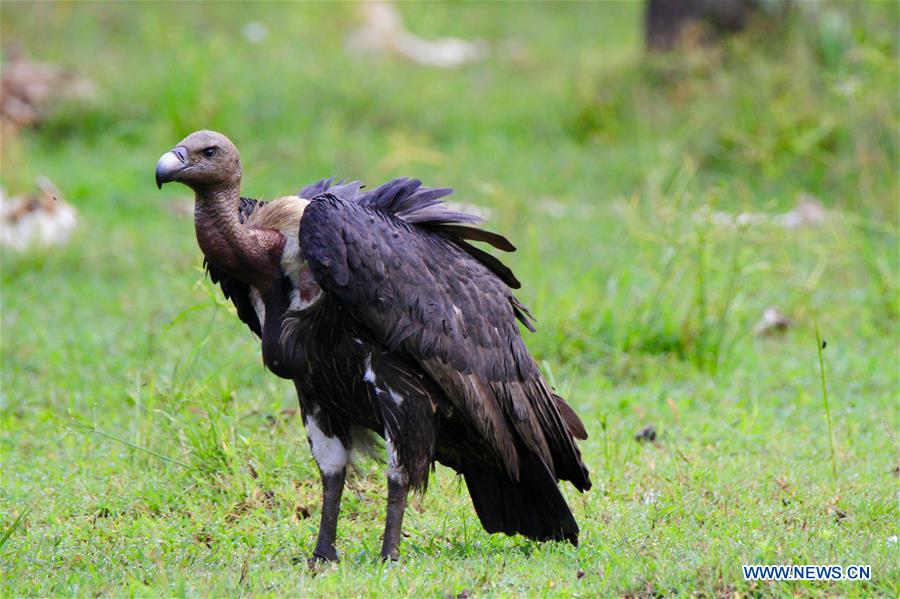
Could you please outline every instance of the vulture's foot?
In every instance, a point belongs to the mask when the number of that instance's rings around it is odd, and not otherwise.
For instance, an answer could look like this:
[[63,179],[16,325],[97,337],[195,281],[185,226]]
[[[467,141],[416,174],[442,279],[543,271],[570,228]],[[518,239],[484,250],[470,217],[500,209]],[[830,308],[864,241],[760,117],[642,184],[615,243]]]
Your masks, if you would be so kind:
[[311,557],[306,560],[309,568],[314,569],[321,564],[330,563],[337,563],[340,561],[338,556],[336,550],[332,549],[320,550],[317,548],[313,553],[312,557]]
[[381,555],[383,561],[397,561],[399,557],[399,546],[402,530],[402,522],[405,510],[409,487],[408,476],[397,476],[392,473],[388,478],[388,494],[386,522]]
[[328,557],[317,555],[314,551],[313,557],[304,557],[300,555],[292,557],[291,560],[292,565],[306,564],[309,569],[315,572],[320,570],[323,565],[328,564],[336,564],[340,561],[335,552],[334,557]]
[[382,562],[395,562],[399,561],[399,543],[392,548],[390,548],[385,545],[383,545],[381,556]]

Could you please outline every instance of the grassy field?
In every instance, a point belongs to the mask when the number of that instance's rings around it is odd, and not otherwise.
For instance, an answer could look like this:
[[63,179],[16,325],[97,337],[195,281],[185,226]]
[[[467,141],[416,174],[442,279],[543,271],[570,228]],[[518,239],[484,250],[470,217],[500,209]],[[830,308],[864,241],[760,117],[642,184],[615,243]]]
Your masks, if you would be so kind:
[[[81,213],[80,229],[65,249],[2,254],[2,347],[0,531],[12,531],[0,549],[2,596],[621,596],[702,595],[897,596],[900,591],[898,524],[898,272],[898,126],[898,5],[894,2],[808,5],[801,17],[741,35],[721,48],[650,60],[643,56],[639,4],[404,4],[401,11],[417,34],[486,39],[493,50],[487,61],[449,72],[393,59],[348,54],[343,42],[359,20],[354,4],[57,4],[3,2],[0,10],[2,44],[20,43],[34,58],[74,68],[96,83],[94,100],[57,104],[40,127],[2,140],[2,184],[10,194],[29,191],[38,175],[48,175]],[[491,210],[490,224],[520,247],[508,261],[525,284],[519,296],[538,318],[538,332],[526,340],[547,374],[583,417],[591,436],[582,446],[595,488],[584,496],[565,489],[583,531],[579,548],[483,533],[462,482],[440,467],[427,493],[407,512],[401,562],[385,565],[378,560],[385,494],[384,465],[362,458],[350,480],[339,527],[340,565],[311,571],[293,560],[310,555],[318,522],[319,485],[290,384],[264,372],[257,343],[203,273],[190,218],[180,210],[191,198],[186,188],[153,186],[154,162],[186,134],[203,127],[228,133],[242,151],[246,195],[280,196],[324,175],[353,176],[374,185],[399,174],[457,188],[457,199]],[[870,564],[870,582],[745,583],[741,564]],[[828,209],[818,226],[785,229],[778,217],[811,195]],[[767,306],[777,306],[795,321],[785,333],[761,338],[752,331]],[[265,24],[269,37],[255,45],[240,34],[251,20]],[[828,405],[824,403],[815,322],[828,345],[822,353]],[[633,437],[648,424],[659,432],[654,443],[638,443]],[[728,215],[755,214],[750,225],[730,226]]]

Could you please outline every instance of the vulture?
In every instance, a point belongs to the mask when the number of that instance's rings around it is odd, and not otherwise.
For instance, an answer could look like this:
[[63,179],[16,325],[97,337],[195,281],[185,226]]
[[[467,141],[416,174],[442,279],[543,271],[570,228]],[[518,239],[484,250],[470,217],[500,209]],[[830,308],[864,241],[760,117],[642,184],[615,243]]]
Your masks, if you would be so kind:
[[548,385],[522,340],[518,322],[533,332],[530,314],[510,291],[521,286],[509,267],[470,242],[484,242],[505,252],[516,249],[503,236],[475,227],[480,218],[449,209],[441,199],[453,190],[424,187],[419,180],[399,178],[367,191],[356,181],[321,180],[292,195],[266,202],[240,196],[242,165],[235,145],[221,133],[198,130],[161,157],[156,166],[156,183],[180,182],[195,191],[195,231],[209,277],[234,304],[238,316],[261,340],[263,362],[269,371],[295,384],[310,449],[320,471],[323,493],[320,527],[311,562],[338,560],[335,546],[341,497],[351,453],[374,435],[383,437],[387,460],[387,504],[381,558],[396,561],[407,497],[411,490],[424,492],[436,461],[456,471],[464,480],[484,530],[543,541],[560,540],[577,544],[579,529],[557,483],[567,480],[582,492],[592,485],[575,440],[588,438],[583,423],[568,404]]

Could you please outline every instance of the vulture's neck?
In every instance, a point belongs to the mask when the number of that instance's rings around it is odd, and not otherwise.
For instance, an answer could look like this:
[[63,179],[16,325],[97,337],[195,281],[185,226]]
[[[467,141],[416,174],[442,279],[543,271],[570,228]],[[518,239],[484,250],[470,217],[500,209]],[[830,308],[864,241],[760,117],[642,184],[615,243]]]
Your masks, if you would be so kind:
[[284,240],[280,233],[270,230],[254,229],[241,224],[238,211],[240,202],[239,185],[225,187],[195,190],[195,228],[199,246],[209,262],[230,276],[258,288],[262,292],[267,291],[275,277],[280,276],[279,262]]

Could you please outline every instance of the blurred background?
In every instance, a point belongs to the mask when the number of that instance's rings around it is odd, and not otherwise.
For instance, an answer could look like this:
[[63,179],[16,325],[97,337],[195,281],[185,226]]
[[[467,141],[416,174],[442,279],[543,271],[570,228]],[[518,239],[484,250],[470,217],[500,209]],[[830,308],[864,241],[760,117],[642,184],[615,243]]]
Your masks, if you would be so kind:
[[[245,196],[273,199],[332,174],[375,185],[399,175],[457,189],[454,197],[521,248],[507,260],[525,284],[518,297],[537,315],[539,332],[526,340],[552,382],[584,417],[592,436],[583,446],[597,488],[576,506],[585,532],[581,549],[534,549],[549,566],[535,569],[517,552],[502,585],[495,576],[482,580],[480,590],[541,590],[574,560],[591,576],[566,576],[569,591],[616,592],[731,588],[730,566],[754,559],[767,563],[867,563],[878,566],[875,588],[886,595],[898,582],[888,534],[896,534],[898,343],[898,30],[900,11],[896,2],[655,1],[644,2],[540,3],[4,3],[0,6],[2,247],[1,525],[16,528],[3,552],[6,591],[51,594],[63,588],[112,593],[125,588],[176,593],[297,588],[289,551],[303,553],[315,530],[318,482],[303,439],[292,387],[263,371],[257,343],[202,272],[192,224],[192,197],[186,187],[153,185],[156,159],[194,129],[211,128],[227,134],[242,151]],[[405,594],[414,579],[454,594],[473,586],[471,571],[495,571],[494,555],[513,542],[474,532],[470,505],[447,473],[441,473],[412,521],[405,554],[454,555],[457,562],[412,565],[386,579],[374,563],[358,577]],[[360,529],[344,542],[345,555],[363,555],[379,541],[366,525],[381,511],[381,467],[365,462],[345,507]],[[828,342],[824,357],[833,429],[827,426],[814,323]],[[450,535],[466,521],[486,555]],[[305,581],[312,593],[343,588],[343,578]]]

